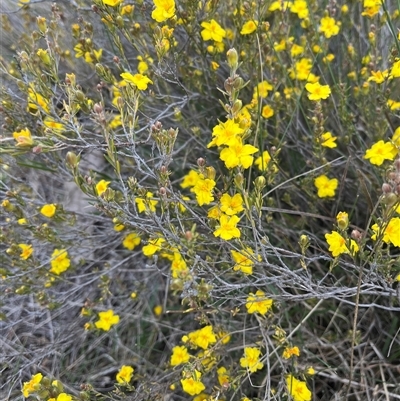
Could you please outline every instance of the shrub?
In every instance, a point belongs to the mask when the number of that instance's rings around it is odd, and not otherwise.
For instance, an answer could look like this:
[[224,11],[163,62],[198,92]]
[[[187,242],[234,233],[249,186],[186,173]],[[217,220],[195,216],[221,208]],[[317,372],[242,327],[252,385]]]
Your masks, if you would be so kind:
[[398,349],[400,213],[399,36],[395,29],[400,11],[392,2],[257,1],[85,0],[63,4],[21,0],[20,4],[10,4],[1,17],[5,34],[2,68],[1,207],[5,217],[1,224],[2,252],[2,347],[5,351],[0,386],[9,399],[32,398],[40,401],[189,399],[199,400],[235,400],[400,399],[395,373]]

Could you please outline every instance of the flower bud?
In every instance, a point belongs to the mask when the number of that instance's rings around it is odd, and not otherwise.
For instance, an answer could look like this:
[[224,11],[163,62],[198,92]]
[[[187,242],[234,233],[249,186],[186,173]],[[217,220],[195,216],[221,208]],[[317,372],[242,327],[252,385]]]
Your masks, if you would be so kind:
[[205,166],[206,164],[206,163],[205,159],[200,157],[200,158],[197,159],[197,165],[201,168]]
[[66,161],[68,165],[72,168],[76,168],[78,166],[79,162],[79,158],[74,152],[70,151],[69,151],[66,156]]
[[238,67],[238,55],[237,51],[233,48],[232,48],[228,50],[226,55],[227,57],[227,62],[229,66],[232,70],[236,70]]
[[46,32],[47,28],[46,18],[39,16],[38,16],[36,20],[37,24],[38,27],[41,32],[44,33]]
[[259,191],[260,191],[264,188],[266,184],[266,180],[264,176],[258,176],[254,181],[255,188]]
[[359,230],[354,229],[351,233],[351,237],[358,242],[362,239],[362,235]]
[[232,114],[235,115],[241,110],[242,106],[242,101],[239,99],[237,99],[234,103],[231,110]]
[[103,111],[103,106],[99,103],[95,103],[93,107],[94,112],[97,114],[101,114]]
[[388,194],[392,192],[392,188],[389,184],[385,183],[382,186],[382,191],[384,194]]
[[239,76],[235,78],[233,84],[234,89],[239,90],[243,87],[244,82],[242,78]]
[[391,206],[395,204],[398,200],[398,196],[397,195],[393,193],[388,193],[390,194],[385,195],[383,199],[383,201],[386,205]]
[[304,250],[308,247],[310,243],[309,238],[307,235],[304,234],[300,236],[299,244],[302,250]]
[[346,212],[339,212],[337,216],[336,217],[338,227],[342,230],[345,230],[348,226],[349,222],[348,215]]
[[210,166],[205,168],[205,178],[207,178],[211,180],[214,180],[216,175],[216,171],[214,167],[213,167]]
[[244,180],[243,175],[240,173],[235,176],[234,180],[236,187],[240,189],[241,188],[242,188]]

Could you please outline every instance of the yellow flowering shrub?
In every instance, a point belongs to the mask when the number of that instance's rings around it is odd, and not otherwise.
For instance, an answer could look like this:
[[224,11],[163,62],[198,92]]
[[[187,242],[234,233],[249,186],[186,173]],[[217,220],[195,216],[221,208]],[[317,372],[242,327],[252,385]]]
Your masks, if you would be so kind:
[[396,379],[400,231],[400,38],[396,30],[400,16],[397,3],[368,0],[357,2],[302,1],[83,0],[66,2],[5,0],[2,9],[0,112],[0,190],[2,263],[0,267],[1,310],[0,315],[5,361],[0,380],[0,393],[14,400],[65,401],[138,399],[249,400],[269,399],[303,401],[330,398],[395,399],[400,395]]

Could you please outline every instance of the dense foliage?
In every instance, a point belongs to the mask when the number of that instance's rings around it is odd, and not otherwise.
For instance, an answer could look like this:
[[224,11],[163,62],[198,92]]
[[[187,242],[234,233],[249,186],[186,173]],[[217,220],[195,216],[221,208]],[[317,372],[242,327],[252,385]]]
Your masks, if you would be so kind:
[[2,15],[1,158],[1,282],[0,346],[4,351],[0,375],[0,388],[5,400],[72,401],[85,400],[359,400],[400,400],[397,381],[399,357],[400,265],[400,77],[399,4],[391,1],[242,0],[78,0],[51,4],[46,1],[22,0],[5,4]]

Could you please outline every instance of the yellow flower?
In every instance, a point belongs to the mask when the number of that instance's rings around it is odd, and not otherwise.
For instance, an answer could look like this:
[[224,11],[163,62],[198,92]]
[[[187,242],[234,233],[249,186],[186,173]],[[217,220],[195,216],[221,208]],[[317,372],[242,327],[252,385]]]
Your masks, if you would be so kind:
[[282,11],[286,11],[292,4],[291,2],[287,1],[275,0],[277,1],[273,1],[269,7],[268,10],[272,12],[273,11],[278,11],[276,10]]
[[327,197],[331,197],[335,196],[335,190],[337,189],[338,185],[338,181],[336,178],[330,179],[325,175],[321,175],[314,180],[315,187],[318,189],[318,194],[317,192],[318,197],[322,198]]
[[51,64],[51,59],[47,50],[42,49],[38,49],[37,54],[44,64],[49,65]]
[[57,397],[57,398],[53,400],[57,401],[72,401],[72,396],[68,394],[64,393],[60,393]]
[[311,366],[306,370],[306,373],[311,376],[315,374],[316,373],[314,368]]
[[145,256],[151,256],[158,252],[162,249],[162,245],[165,241],[165,239],[161,238],[155,238],[157,239],[150,240],[147,245],[142,248],[142,251]]
[[391,110],[399,110],[400,108],[400,103],[399,101],[395,101],[395,100],[390,99],[387,101],[387,105],[390,109]]
[[96,191],[98,196],[100,196],[106,191],[108,187],[111,182],[110,181],[100,180],[96,185]]
[[65,271],[70,267],[70,260],[68,256],[68,252],[64,249],[55,249],[52,254],[52,258],[50,262],[51,266],[50,272],[59,275]]
[[211,325],[207,325],[209,326],[206,326],[201,329],[195,331],[188,334],[188,338],[192,344],[197,346],[205,350],[206,349],[212,344],[216,343],[217,339],[214,332],[213,333],[213,328]]
[[102,0],[102,2],[103,4],[108,6],[115,7],[119,5],[119,4],[123,2],[123,0]]
[[39,110],[39,108],[43,109],[44,112],[49,113],[50,111],[49,100],[45,99],[42,95],[38,93],[31,87],[29,88],[28,89],[28,111],[34,114]]
[[243,199],[241,195],[242,194],[235,194],[232,198],[229,194],[225,193],[221,198],[220,201],[221,207],[220,205],[220,210],[226,214],[230,216],[237,214],[242,211],[244,210],[243,205]]
[[16,147],[32,146],[33,144],[33,140],[31,136],[31,134],[28,128],[26,128],[19,131],[13,132],[13,137],[16,141],[17,143]]
[[125,237],[122,244],[123,244],[123,246],[129,250],[132,250],[141,243],[141,239],[137,233],[131,233],[126,236]]
[[157,316],[161,316],[163,311],[163,307],[160,305],[156,305],[153,309],[154,314]]
[[151,192],[147,192],[145,198],[143,198],[139,197],[134,200],[137,205],[139,213],[146,212],[150,212],[154,213],[156,210],[156,206],[159,202],[157,200],[153,200],[153,193]]
[[204,29],[201,31],[201,35],[204,41],[212,40],[216,42],[222,42],[223,38],[225,38],[226,34],[226,31],[213,19],[209,22],[202,22],[201,25]]
[[20,255],[20,258],[24,260],[26,260],[30,257],[33,252],[33,248],[32,245],[24,244],[18,244],[19,247],[22,251]]
[[213,233],[215,237],[219,237],[225,240],[229,240],[233,238],[240,238],[241,232],[236,226],[240,219],[239,217],[235,215],[230,217],[224,214],[220,218],[219,225]]
[[344,253],[349,254],[349,253],[353,254],[357,253],[359,249],[358,244],[354,240],[350,240],[350,245],[351,253],[346,245],[346,241],[337,231],[333,231],[330,233],[325,235],[326,240],[329,246],[329,250],[334,258]]
[[391,219],[385,229],[384,233],[387,238],[394,246],[399,247],[400,247],[400,218],[396,217]]
[[290,50],[292,57],[295,57],[300,55],[304,53],[305,50],[304,47],[296,44],[293,44]]
[[331,17],[327,16],[321,19],[321,24],[318,30],[324,34],[326,38],[329,38],[338,34],[339,32],[339,25],[337,25],[335,19]]
[[289,359],[293,356],[300,356],[300,351],[298,347],[296,346],[292,347],[286,347],[284,350],[282,357],[285,359]]
[[386,71],[371,71],[371,77],[368,78],[368,82],[373,81],[371,82],[375,82],[378,84],[384,83],[388,76],[389,75],[388,70],[384,70]]
[[[122,16],[124,15],[128,15],[132,13],[134,9],[134,5],[128,4],[130,5],[126,5],[121,8],[121,12],[120,12]],[[124,0],[120,0],[122,1]]]
[[193,188],[193,192],[195,193],[197,202],[198,202],[199,206],[205,205],[211,203],[214,199],[213,193],[212,193],[216,183],[215,181],[207,178],[208,179],[198,179],[194,187]]
[[237,141],[228,147],[223,149],[220,154],[220,159],[225,162],[225,166],[229,169],[236,167],[241,167],[245,169],[249,168],[253,163],[254,157],[251,155],[259,151],[255,146],[248,144],[243,144],[242,141]]
[[113,309],[112,311],[111,309],[106,311],[99,313],[99,320],[95,322],[95,324],[96,328],[101,329],[105,331],[109,331],[112,326],[118,323],[120,319],[118,315],[114,315]]
[[186,363],[190,360],[190,355],[188,352],[187,348],[184,346],[176,346],[172,348],[172,353],[170,362],[171,366],[175,366]]
[[274,111],[269,105],[265,105],[262,110],[262,114],[261,112],[262,117],[266,119],[270,118],[274,115]]
[[263,364],[260,360],[261,351],[257,348],[245,347],[244,352],[244,356],[240,359],[240,363],[241,367],[246,368],[252,373],[256,372],[258,370],[262,369],[264,365]]
[[322,134],[320,138],[320,140],[321,146],[330,148],[334,148],[338,146],[337,145],[336,142],[337,138],[336,136],[332,136],[331,132],[328,131],[328,132]]
[[201,393],[205,388],[204,384],[200,381],[201,375],[200,371],[195,370],[190,378],[181,379],[181,382],[183,390],[184,391],[190,395],[193,396]]
[[397,154],[397,150],[395,146],[390,142],[385,142],[382,140],[380,140],[367,150],[364,159],[369,159],[370,163],[379,166],[386,160],[393,160]]
[[233,144],[237,141],[238,137],[244,133],[244,129],[240,128],[239,124],[230,119],[228,119],[225,123],[220,123],[214,127],[212,132],[213,140],[206,146],[209,148],[213,146],[220,146],[224,145],[229,146]]
[[43,377],[42,373],[37,373],[39,374],[34,375],[29,382],[24,382],[22,392],[24,397],[29,397],[29,395],[33,393],[39,389],[40,383]]
[[220,386],[226,387],[228,386],[230,382],[230,378],[226,368],[222,366],[221,367],[217,369],[217,376]]
[[148,85],[149,84],[153,84],[153,82],[146,76],[141,74],[137,74],[133,75],[131,73],[127,72],[128,73],[121,73],[120,75],[123,79],[126,82],[130,83],[134,85],[140,90],[146,90]]
[[134,370],[131,366],[125,365],[123,365],[117,374],[116,377],[117,382],[122,384],[127,383],[128,383],[131,381]]
[[240,251],[231,250],[231,254],[235,263],[233,270],[236,271],[241,270],[245,274],[252,274],[253,272],[254,261],[261,261],[261,256],[257,254],[257,257],[254,257],[254,252],[251,248],[247,247],[244,250]]
[[313,64],[311,59],[307,58],[303,58],[301,59],[295,63],[294,70],[293,69],[289,69],[289,74],[290,78],[300,80],[308,80],[311,73],[312,66]]
[[171,267],[172,277],[174,278],[178,278],[184,276],[188,271],[187,263],[186,262],[183,258],[179,252],[175,252],[171,263]]
[[143,58],[142,56],[138,56],[137,59],[139,61],[137,69],[140,74],[143,74],[148,71],[149,67],[147,63]]
[[247,35],[252,33],[257,30],[258,24],[258,22],[253,20],[248,20],[243,26],[240,32],[241,35]]
[[153,0],[156,8],[155,8],[152,13],[152,18],[158,22],[162,22],[173,17],[175,14],[175,0]]
[[307,1],[303,0],[295,0],[290,6],[290,10],[292,13],[296,13],[300,19],[304,19],[308,17],[309,15],[309,11],[307,5]]
[[267,169],[268,164],[271,159],[271,157],[268,151],[264,151],[262,154],[262,156],[260,156],[256,159],[254,163],[258,168],[261,171],[266,171]]
[[204,179],[204,175],[200,174],[194,170],[190,170],[183,178],[183,180],[181,184],[179,185],[183,188],[194,187],[199,179]]
[[256,99],[259,97],[264,98],[265,98],[268,96],[269,90],[270,92],[273,88],[273,86],[267,81],[262,81],[254,88],[253,93],[253,98]]
[[319,82],[311,83],[310,82],[305,85],[305,89],[309,92],[308,97],[310,100],[317,101],[322,99],[326,99],[330,96],[331,92],[329,85],[321,85]]
[[50,117],[46,117],[43,122],[46,127],[57,133],[61,133],[61,132],[65,131],[66,128],[64,124],[56,121],[56,120]]
[[396,61],[394,62],[390,72],[390,77],[392,78],[396,78],[400,77],[400,59],[396,59]]
[[50,218],[53,217],[56,211],[56,205],[54,204],[46,204],[41,208],[40,213],[46,217]]
[[247,311],[249,314],[258,313],[264,316],[271,308],[273,304],[273,300],[269,299],[266,298],[264,292],[260,290],[257,290],[256,294],[250,293],[247,299],[246,307]]
[[295,401],[310,401],[312,396],[312,395],[311,391],[307,388],[306,383],[297,379],[292,375],[288,375],[286,379],[286,384],[290,395],[293,399]]

